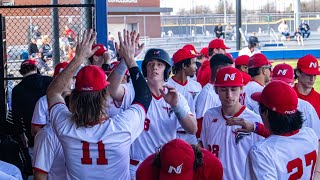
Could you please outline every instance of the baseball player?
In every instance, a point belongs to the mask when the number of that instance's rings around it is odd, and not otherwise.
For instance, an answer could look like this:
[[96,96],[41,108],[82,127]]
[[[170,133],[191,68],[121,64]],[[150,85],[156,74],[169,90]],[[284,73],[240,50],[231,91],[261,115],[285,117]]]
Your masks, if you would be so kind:
[[[248,73],[248,67],[249,59],[250,57],[246,55],[244,55],[237,57],[235,60],[235,68],[237,68],[242,74],[244,86],[245,86],[250,82],[251,78],[251,77]],[[244,105],[245,98],[244,93],[241,93],[240,98],[240,103]]]
[[261,92],[263,89],[266,83],[268,83],[270,80],[271,71],[272,65],[264,55],[260,53],[256,54],[255,54],[249,59],[248,68],[249,68],[248,72],[252,78],[250,82],[244,87],[242,96],[244,99],[244,105],[257,114],[259,114],[259,106],[257,102],[252,100],[251,98],[251,94],[255,92]]
[[[189,82],[188,77],[192,77],[195,75],[197,67],[196,66],[196,59],[197,55],[193,54],[189,51],[185,49],[179,49],[173,56],[172,58],[173,62],[174,76],[168,79],[168,80],[167,84],[174,88],[180,93],[184,96],[187,101],[192,113],[195,115],[195,104],[197,96],[201,90],[202,88],[200,84],[198,82],[194,81],[190,81]],[[197,139],[195,135],[193,134],[189,134],[184,131],[182,127],[179,127],[177,131],[177,137],[186,141],[190,143],[191,144],[198,144]]]
[[228,57],[224,55],[220,54],[216,54],[210,59],[211,81],[211,83],[207,83],[200,92],[197,99],[196,104],[196,115],[198,126],[198,130],[196,135],[199,139],[200,136],[202,124],[202,120],[206,111],[211,108],[214,107],[222,105],[219,99],[219,98],[214,89],[213,83],[215,82],[216,77],[216,73],[220,67],[230,66],[233,64],[232,60]]
[[157,152],[149,156],[139,167],[137,171],[137,180],[163,180],[178,179],[185,180],[189,179],[198,180],[222,180],[223,172],[223,168],[219,159],[215,157],[212,153],[206,150],[195,145],[191,145],[179,139],[174,139],[166,144]]
[[241,133],[235,132],[236,127],[226,125],[226,120],[233,118],[243,118],[253,122],[262,122],[260,116],[254,113],[239,102],[239,98],[243,84],[242,75],[238,69],[231,67],[223,67],[217,72],[216,79],[214,86],[221,102],[221,106],[210,108],[204,115],[200,140],[202,147],[212,152],[221,162],[224,168],[224,174],[223,179],[246,179],[245,172],[245,166],[248,152],[252,145],[263,138],[253,133]]
[[72,92],[70,98],[70,112],[65,103],[61,95],[66,84],[65,79],[71,79],[76,70],[85,60],[93,55],[99,48],[91,49],[93,42],[95,41],[96,35],[93,30],[85,30],[82,41],[78,43],[75,57],[64,70],[57,76],[49,87],[47,93],[48,106],[50,109],[49,117],[53,124],[53,127],[62,146],[66,161],[66,168],[68,179],[130,179],[129,168],[129,154],[130,146],[143,131],[145,116],[151,101],[151,94],[146,82],[137,65],[134,56],[136,33],[130,33],[124,30],[124,39],[119,35],[121,47],[119,54],[124,60],[129,69],[130,74],[134,77],[132,81],[135,92],[134,99],[131,106],[123,112],[111,118],[105,112],[105,104],[108,93],[108,88],[109,83],[106,79],[104,71],[99,67],[91,65],[83,67],[77,74],[75,88]]
[[[223,40],[221,39],[215,39],[211,41],[208,46],[208,59],[210,59],[216,54],[221,54],[225,55],[226,53],[226,49],[231,49],[225,45]],[[210,83],[211,77],[210,72],[211,74],[210,67],[210,62],[206,61],[204,61],[198,71],[198,75],[197,80],[202,86],[203,87],[208,83]]]
[[[303,127],[308,127],[314,130],[314,131],[320,140],[320,122],[317,114],[313,106],[308,102],[299,98],[298,99],[298,105],[297,109],[302,113],[303,123]],[[227,121],[228,125],[238,125],[243,127],[237,130],[243,132],[254,132],[264,137],[268,137],[270,136],[270,132],[266,130],[266,129],[263,124],[256,123],[256,124],[252,123],[251,121],[247,121],[242,119],[236,119],[238,120],[232,119],[234,120]],[[279,80],[284,82],[288,84],[292,87],[294,87],[294,71],[292,67],[288,64],[282,63],[284,64],[279,64],[275,66],[273,70],[272,81],[276,80],[278,81]]]
[[[44,96],[42,96],[37,102],[34,109],[31,124],[31,132],[32,136],[35,136],[39,130],[45,126],[48,122],[49,118],[48,111],[48,106],[47,99],[46,95]],[[54,72],[53,77],[56,77],[68,64],[67,62],[64,62],[57,64],[54,70]],[[70,83],[70,87],[66,89],[65,93],[63,94],[65,95],[64,97],[71,92],[71,85]]]
[[264,88],[262,92],[257,92],[251,95],[253,99],[259,102],[260,112],[263,122],[272,135],[264,140],[255,144],[250,150],[246,166],[246,178],[249,179],[303,179],[313,179],[313,176],[318,154],[319,139],[316,135],[313,130],[307,127],[302,127],[303,121],[301,112],[297,110],[298,102],[298,98],[293,88],[284,82],[275,80],[271,82]]
[[[149,111],[148,110],[144,124],[144,130],[131,146],[130,155],[130,166],[131,178],[135,178],[136,170],[143,160],[153,153],[156,148],[169,141],[176,138],[176,133],[179,123],[185,131],[190,134],[194,134],[197,130],[197,126],[195,118],[190,110],[187,100],[174,88],[169,86],[163,86],[169,77],[171,67],[170,64],[170,58],[167,52],[161,49],[149,49],[146,54],[142,63],[142,71],[147,80],[148,87],[150,88],[152,96],[152,100]],[[120,86],[120,82],[126,70],[126,65],[121,61],[112,74],[108,77],[108,81],[111,83],[109,87],[111,97],[117,101],[123,101],[123,103],[128,104],[134,96],[134,90],[131,88],[124,88]],[[130,74],[133,80],[135,77]]]
[[317,112],[319,119],[320,117],[320,94],[314,90],[313,86],[315,82],[317,74],[318,75],[320,75],[318,60],[313,56],[311,55],[306,55],[298,60],[297,65],[297,67],[295,71],[296,77],[298,79],[298,83],[294,86],[294,88],[299,98],[300,98],[307,101],[314,107]]
[[255,54],[260,53],[262,52],[258,49],[259,45],[260,42],[256,36],[250,36],[248,40],[248,47],[246,47],[244,48],[239,51],[238,56],[247,55],[250,57],[254,55]]

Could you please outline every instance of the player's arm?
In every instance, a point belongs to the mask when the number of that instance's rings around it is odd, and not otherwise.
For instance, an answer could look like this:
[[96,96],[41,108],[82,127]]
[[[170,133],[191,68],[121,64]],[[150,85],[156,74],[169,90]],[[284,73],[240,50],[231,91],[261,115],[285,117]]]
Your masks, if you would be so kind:
[[96,34],[91,28],[90,30],[86,30],[83,35],[82,41],[77,43],[76,53],[74,58],[69,64],[64,71],[61,72],[52,82],[48,88],[47,92],[47,96],[48,104],[49,109],[54,105],[58,103],[65,103],[64,99],[62,96],[62,92],[63,94],[65,88],[68,84],[69,80],[71,79],[78,68],[83,62],[94,54],[99,48],[99,47],[94,48],[93,50],[91,49],[94,42],[96,38]]
[[270,134],[269,130],[265,128],[265,127],[262,123],[256,122],[254,122],[248,121],[242,118],[231,118],[227,120],[227,125],[232,126],[237,125],[242,127],[240,128],[238,128],[234,131],[239,132],[245,132],[250,133],[248,132],[253,132],[261,136],[266,138],[270,136]]
[[43,172],[38,171],[34,171],[34,180],[47,180],[48,174],[47,174]]
[[180,124],[185,131],[190,134],[195,134],[197,130],[197,123],[195,118],[190,111],[190,108],[185,108],[188,107],[188,104],[184,97],[182,96],[179,97],[177,90],[173,87],[166,85],[162,86],[168,89],[167,95],[163,90],[164,89],[159,89],[160,92],[164,99],[172,108],[172,109],[176,116]]
[[45,114],[48,110],[46,106],[42,100],[42,98],[40,98],[37,102],[35,107],[33,113],[31,124],[31,135],[34,136],[36,135],[38,131],[46,125],[47,119],[45,118],[47,118],[46,114]]
[[129,69],[130,75],[133,77],[132,80],[133,87],[135,91],[135,97],[132,103],[133,104],[138,104],[143,106],[145,110],[146,113],[148,109],[152,99],[151,93],[146,81],[138,67],[138,66],[134,58],[136,46],[135,39],[140,35],[136,35],[136,32],[134,31],[129,34],[129,31],[123,30],[123,40],[120,31],[118,34],[121,47],[119,50],[119,56],[120,54],[123,58],[126,65]]
[[[110,83],[110,85],[108,87],[109,92],[111,97],[116,101],[121,102],[125,93],[125,91],[124,87],[120,86],[122,80],[125,74],[127,69],[127,65],[125,60],[123,58],[125,57],[119,53],[120,62],[112,73],[108,76],[108,80]],[[140,46],[139,41],[140,35],[138,34],[135,38],[133,43],[134,43],[135,46],[134,55],[133,59],[134,58],[138,56],[144,47],[144,44],[141,44]],[[117,47],[117,52],[120,52],[122,47],[123,47],[123,44],[121,44],[122,40],[119,35],[119,37],[120,47]],[[133,78],[134,76],[130,74]]]

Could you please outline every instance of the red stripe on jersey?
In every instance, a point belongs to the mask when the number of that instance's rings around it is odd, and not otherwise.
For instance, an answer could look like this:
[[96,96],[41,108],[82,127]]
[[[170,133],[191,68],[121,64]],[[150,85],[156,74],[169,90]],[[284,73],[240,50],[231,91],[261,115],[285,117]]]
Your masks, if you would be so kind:
[[135,102],[131,104],[136,104],[140,106],[144,109],[145,113],[147,113],[146,109],[145,108],[141,103]]
[[31,122],[32,126],[42,127],[46,125],[47,124],[38,124],[32,123]]
[[177,83],[181,85],[182,86],[184,86],[188,84],[188,80],[187,80],[183,83],[178,81],[173,77],[172,76],[172,80]]
[[256,128],[256,134],[260,135],[261,136],[266,138],[270,136],[271,135],[269,130],[265,128],[265,127],[262,123],[258,123],[257,121],[258,125]]
[[196,133],[196,137],[199,138],[200,138],[200,136],[202,128],[203,117],[198,119],[197,118],[197,123],[198,129]]
[[136,166],[139,164],[139,161],[131,159],[130,160],[130,164]]
[[[237,117],[245,110],[246,106],[244,104],[239,111],[234,115],[230,118],[233,118]],[[225,117],[224,113],[222,108],[221,107],[221,112],[224,119],[227,120],[229,119]]]
[[296,130],[295,131],[286,133],[280,134],[280,136],[288,136],[286,137],[294,135],[298,133],[300,129]]
[[42,173],[47,174],[49,173],[39,168],[33,167],[34,171],[35,171]]

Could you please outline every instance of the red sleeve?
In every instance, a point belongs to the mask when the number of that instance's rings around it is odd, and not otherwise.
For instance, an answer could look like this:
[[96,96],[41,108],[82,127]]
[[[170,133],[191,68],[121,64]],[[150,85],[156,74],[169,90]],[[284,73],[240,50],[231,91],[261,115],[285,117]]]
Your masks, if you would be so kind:
[[256,128],[256,129],[255,133],[266,138],[270,136],[270,134],[269,130],[265,128],[265,126],[261,123],[257,123],[258,125]]
[[200,138],[202,127],[203,117],[198,119],[197,120],[197,125],[198,129],[196,133],[196,137],[199,138]]
[[160,169],[154,166],[153,163],[154,155],[156,154],[152,154],[144,160],[138,168],[136,172],[136,180],[144,180],[159,179],[159,177]]

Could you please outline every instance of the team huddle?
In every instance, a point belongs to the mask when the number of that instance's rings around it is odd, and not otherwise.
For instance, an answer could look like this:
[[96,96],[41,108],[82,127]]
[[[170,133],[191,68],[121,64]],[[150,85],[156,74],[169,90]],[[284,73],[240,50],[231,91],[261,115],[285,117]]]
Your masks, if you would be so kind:
[[[249,48],[249,53],[234,59],[226,53],[227,47],[221,39],[213,39],[207,47],[199,52],[190,44],[183,47],[173,54],[171,62],[169,54],[163,49],[148,49],[142,62],[142,73],[134,59],[141,51],[144,46],[139,44],[139,33],[125,31],[119,34],[118,61],[112,62],[106,60],[107,49],[102,45],[94,45],[97,36],[93,30],[87,30],[78,44],[75,57],[69,64],[60,62],[55,69],[55,76],[47,91],[47,95],[39,99],[34,110],[31,130],[35,137],[33,152],[33,166],[35,179],[135,179],[139,180],[160,179],[207,180],[258,179],[320,179],[320,161],[318,161],[320,130],[320,96],[313,88],[316,76],[320,74],[317,59],[310,54],[299,59],[295,69],[287,64],[279,64],[273,67],[271,62],[261,53]],[[91,65],[78,68],[89,59]],[[32,64],[33,60],[26,60],[23,64]]]

